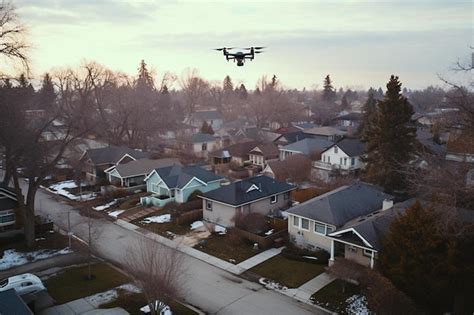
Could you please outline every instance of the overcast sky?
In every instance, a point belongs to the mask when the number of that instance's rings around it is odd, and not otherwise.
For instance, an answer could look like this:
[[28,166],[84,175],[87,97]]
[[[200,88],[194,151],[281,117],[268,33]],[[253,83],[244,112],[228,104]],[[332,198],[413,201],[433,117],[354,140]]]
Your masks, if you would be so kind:
[[[446,74],[456,61],[470,61],[471,51],[469,47],[473,44],[473,9],[471,1],[446,0],[412,1],[316,1],[254,1],[244,0],[238,1],[166,0],[162,1],[126,0],[18,0],[13,2],[22,20],[29,28],[29,40],[32,44],[33,72],[37,75],[56,67],[77,66],[84,60],[93,60],[114,69],[135,75],[141,58],[160,73],[170,71],[179,75],[187,68],[197,68],[204,79],[220,81],[229,74],[235,83],[242,82],[252,89],[260,76],[276,74],[288,88],[321,87],[324,76],[330,73],[336,87],[354,87],[385,86],[391,73],[399,75],[403,84],[409,88],[421,88],[431,84],[440,84],[437,74]],[[210,48],[229,46],[253,46],[268,46],[267,52],[258,56],[243,67],[238,67],[231,62],[227,63],[221,53]]]

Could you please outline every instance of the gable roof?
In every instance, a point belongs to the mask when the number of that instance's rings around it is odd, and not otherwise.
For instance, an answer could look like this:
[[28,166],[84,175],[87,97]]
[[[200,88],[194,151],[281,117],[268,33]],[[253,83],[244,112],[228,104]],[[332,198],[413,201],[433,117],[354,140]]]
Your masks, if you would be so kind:
[[183,167],[178,165],[168,166],[170,167],[158,168],[154,170],[170,189],[173,188],[182,188],[186,186],[194,177],[201,181],[205,183],[223,179],[223,177],[215,174],[202,168],[198,166],[191,166]]
[[13,288],[5,291],[0,292],[0,314],[4,314],[27,315],[32,315],[33,313],[28,307],[23,300],[16,292]]
[[261,144],[256,146],[250,150],[250,153],[261,153],[266,158],[274,158],[279,156],[279,150],[277,146],[271,143],[266,143],[268,144]]
[[331,136],[336,135],[344,135],[347,133],[345,132],[333,127],[326,126],[324,127],[317,127],[306,130],[304,132],[308,134],[317,135]]
[[82,156],[81,161],[85,157],[89,158],[93,164],[97,165],[106,164],[114,164],[124,156],[126,153],[135,159],[145,158],[149,155],[145,152],[139,151],[126,147],[110,146],[108,147],[92,149],[88,149]]
[[16,194],[13,188],[2,185],[0,185],[0,210],[7,210],[14,209],[18,207],[18,203]]
[[240,206],[260,199],[269,197],[278,194],[296,189],[296,187],[285,182],[278,181],[263,175],[242,180],[209,192],[205,193],[202,198],[220,202],[234,206]]
[[307,134],[302,131],[296,131],[298,132],[293,132],[284,134],[277,138],[274,142],[280,142],[293,143],[302,140],[306,138],[310,138],[312,136]]
[[287,213],[290,213],[317,221],[330,224],[337,227],[341,227],[349,221],[360,216],[366,215],[382,208],[383,200],[392,198],[392,196],[384,193],[380,187],[362,182],[358,182],[348,186],[344,186],[317,197],[313,198],[290,209]]
[[227,152],[231,158],[233,156],[237,157],[241,157],[248,156],[249,152],[254,148],[259,145],[259,141],[254,141],[250,140],[252,141],[247,141],[239,143],[234,144],[222,149],[214,151],[210,153],[209,152],[209,156],[214,157],[226,157]]
[[322,151],[335,144],[331,141],[323,139],[305,138],[305,139],[283,146],[280,150],[299,152],[305,155],[310,155],[315,152]]
[[167,167],[173,165],[181,165],[178,158],[164,158],[162,159],[153,160],[149,159],[141,159],[122,164],[109,168],[105,173],[109,173],[115,169],[119,176],[123,178],[149,174],[152,171],[157,168]]
[[299,165],[304,165],[304,163],[311,163],[310,158],[304,155],[300,154],[294,154],[283,161],[277,160],[268,162],[266,168],[261,172],[264,173],[270,171],[274,174],[274,178],[281,181],[285,181],[293,176],[292,171],[295,168],[288,167],[291,160],[291,163]]
[[350,157],[361,156],[364,152],[365,147],[365,143],[361,142],[359,139],[351,138],[345,138],[325,150],[326,151],[335,146],[336,146],[340,149]]
[[216,141],[217,138],[215,136],[205,133],[195,133],[197,134],[193,134],[191,139],[192,143],[199,143]]

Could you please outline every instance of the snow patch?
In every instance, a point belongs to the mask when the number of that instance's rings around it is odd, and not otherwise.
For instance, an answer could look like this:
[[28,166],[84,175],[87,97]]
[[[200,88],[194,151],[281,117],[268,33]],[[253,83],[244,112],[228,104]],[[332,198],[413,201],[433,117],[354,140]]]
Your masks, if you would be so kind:
[[225,235],[227,230],[225,229],[227,228],[217,225],[215,225],[214,231],[220,235]]
[[288,289],[287,287],[280,284],[279,283],[266,278],[260,278],[259,281],[259,283],[263,285],[268,289],[280,291],[285,291]]
[[109,213],[108,214],[108,215],[113,217],[117,217],[124,212],[126,211],[124,210],[115,210],[117,211],[113,211]]
[[100,206],[92,207],[94,210],[98,211],[102,211],[109,208],[114,205],[118,203],[118,201],[119,200],[115,199],[114,200],[110,202]]
[[55,256],[68,254],[73,252],[68,248],[58,250],[46,249],[30,252],[18,252],[14,249],[9,249],[5,250],[3,256],[0,260],[0,270],[5,270],[13,267],[22,265],[44,259],[50,258]]
[[281,214],[282,218],[287,219],[288,217],[288,212],[286,211],[281,211]]
[[302,256],[307,259],[318,260],[318,258],[317,257],[309,256]]
[[171,215],[169,214],[164,214],[164,215],[148,217],[142,220],[141,223],[147,224],[152,223],[163,223],[170,222],[171,220]]
[[265,231],[265,235],[268,235],[266,236],[273,234],[274,230],[272,229],[270,230],[266,232]]
[[367,301],[365,297],[366,296],[358,295],[353,295],[346,300],[346,312],[349,314],[365,315],[369,315],[371,313],[370,312],[367,306]]
[[85,300],[97,308],[98,307],[103,304],[105,304],[114,301],[119,298],[118,297],[118,289],[122,289],[127,291],[130,293],[139,293],[141,292],[139,288],[132,284],[124,284],[122,285],[117,287],[113,289],[99,293],[96,294],[91,296],[85,297]]
[[[159,314],[162,315],[171,315],[173,314],[169,306],[160,301],[156,300],[158,301],[155,301],[155,309],[159,309],[161,310]],[[144,313],[150,313],[150,309],[149,305],[143,306],[145,307],[140,308],[140,311]]]
[[[76,188],[78,187],[74,180],[69,180],[67,181],[59,182],[55,184],[50,185],[47,189],[47,191],[54,193],[58,195],[63,196],[71,200],[80,200],[85,201],[95,199],[96,195],[95,193],[85,193],[81,195],[75,195],[64,189],[69,189]],[[81,184],[82,188],[86,186],[86,184]]]
[[200,228],[204,226],[204,223],[201,221],[196,221],[191,224],[191,228],[189,229],[194,230]]

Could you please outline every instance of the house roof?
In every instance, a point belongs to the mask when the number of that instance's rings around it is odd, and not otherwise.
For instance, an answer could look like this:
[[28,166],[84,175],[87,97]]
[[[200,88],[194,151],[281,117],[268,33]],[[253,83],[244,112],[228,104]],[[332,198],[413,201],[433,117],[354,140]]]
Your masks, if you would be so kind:
[[14,209],[18,207],[18,203],[17,199],[16,194],[13,188],[2,185],[0,185],[0,211],[3,210],[7,210]]
[[351,185],[344,186],[317,197],[311,199],[292,208],[287,212],[317,221],[330,224],[340,228],[349,221],[360,216],[366,215],[382,208],[383,201],[386,199],[392,199],[391,195],[386,194],[377,186],[362,182],[358,182]]
[[362,119],[362,113],[355,112],[351,112],[337,117],[332,120],[343,120],[358,121]]
[[332,147],[337,145],[339,149],[340,149],[350,157],[360,156],[364,153],[365,145],[365,144],[358,139],[352,138],[345,138],[325,150],[326,151]]
[[88,149],[84,154],[83,157],[87,157],[91,160],[93,164],[97,165],[106,164],[115,164],[119,160],[126,154],[131,156],[136,159],[145,158],[149,155],[145,152],[139,151],[126,147],[110,146],[108,147],[92,149]]
[[[258,141],[254,141],[250,140],[252,141],[247,141],[239,143],[234,144],[222,149],[214,151],[210,153],[209,154],[210,157],[222,157],[220,158],[232,156],[239,157],[243,157],[248,156],[249,152],[259,144],[259,142]],[[225,155],[229,154],[229,156]]]
[[440,144],[434,142],[432,133],[428,131],[419,128],[417,129],[417,133],[416,135],[419,142],[427,149],[433,153],[441,156],[445,154],[446,152],[446,145]]
[[109,173],[114,169],[118,172],[119,176],[123,178],[137,176],[145,174],[149,174],[152,171],[157,168],[161,168],[170,166],[175,165],[181,165],[178,158],[164,158],[162,159],[153,160],[151,159],[141,159],[137,160],[124,164],[120,164],[106,171]]
[[198,134],[193,134],[191,139],[192,143],[198,143],[211,142],[216,140],[217,139],[215,136],[205,133],[196,133]]
[[287,144],[292,143],[311,137],[312,136],[305,133],[302,131],[296,131],[298,132],[293,132],[284,134],[277,138],[275,141],[276,142],[284,140]]
[[279,155],[279,150],[277,146],[271,143],[267,143],[269,144],[262,144],[257,146],[250,150],[252,151],[249,152],[257,153],[261,153],[266,158],[271,158],[278,157]]
[[208,111],[200,111],[192,113],[191,116],[192,119],[203,120],[213,120],[222,119],[222,114],[218,111],[214,110],[210,110]]
[[449,153],[466,154],[474,154],[474,136],[469,134],[466,132],[459,132],[458,134],[454,133],[450,134],[449,139],[447,143],[447,150]]
[[297,165],[304,165],[304,163],[311,163],[311,160],[307,156],[300,154],[295,154],[290,157],[282,161],[278,160],[268,162],[266,167],[262,172],[266,172],[269,168],[277,180],[282,180],[284,181],[292,177],[292,170],[296,171],[293,167],[288,167],[290,162]]
[[326,149],[334,144],[334,142],[323,139],[305,138],[305,139],[283,146],[280,150],[299,152],[305,155],[310,155],[315,152],[320,152]]
[[293,126],[301,130],[304,130],[314,128],[319,126],[313,123],[299,123],[301,124],[296,124]]
[[345,132],[333,127],[326,126],[324,127],[317,127],[306,130],[304,132],[308,134],[317,135],[329,136],[338,135],[344,135],[347,133]]
[[0,314],[5,314],[26,315],[32,315],[33,313],[28,307],[22,299],[18,295],[14,289],[10,289],[8,290],[0,292]]
[[198,166],[190,166],[184,167],[177,165],[161,168],[154,169],[160,177],[166,184],[170,188],[182,188],[185,186],[195,177],[199,180],[206,183],[214,181],[223,179],[223,177],[215,174],[202,168]]
[[263,175],[242,180],[206,193],[201,197],[208,199],[228,204],[233,206],[237,206],[245,204],[277,194],[296,189],[296,187],[285,182],[278,181]]
[[289,126],[287,127],[281,127],[273,131],[275,133],[282,134],[286,134],[291,133],[298,132],[302,131],[300,129],[293,126]]

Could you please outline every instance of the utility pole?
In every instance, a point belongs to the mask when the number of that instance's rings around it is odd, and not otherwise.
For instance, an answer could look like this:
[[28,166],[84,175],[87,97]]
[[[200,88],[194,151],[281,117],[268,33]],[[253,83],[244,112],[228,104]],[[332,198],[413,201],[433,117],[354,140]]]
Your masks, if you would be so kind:
[[72,235],[70,221],[70,211],[69,209],[67,213],[68,215],[68,237],[69,245],[69,249],[71,249],[72,241]]

